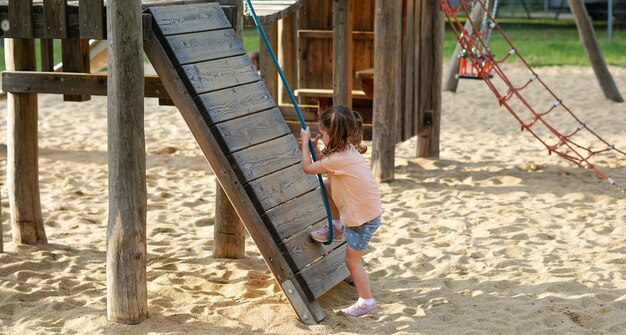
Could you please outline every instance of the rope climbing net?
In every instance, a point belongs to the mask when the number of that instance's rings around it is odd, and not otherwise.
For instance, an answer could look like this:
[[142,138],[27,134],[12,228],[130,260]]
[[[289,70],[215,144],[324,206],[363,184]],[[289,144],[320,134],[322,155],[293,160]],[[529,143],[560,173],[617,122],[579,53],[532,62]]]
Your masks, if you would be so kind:
[[[553,153],[583,168],[592,170],[626,195],[626,190],[598,168],[592,161],[598,160],[599,154],[609,152],[626,158],[626,153],[601,137],[576,116],[570,109],[546,84],[534,71],[511,42],[496,21],[483,0],[459,1],[457,6],[449,0],[440,0],[441,8],[458,40],[463,49],[464,55],[470,58],[479,77],[486,83],[497,98],[500,105],[507,109],[520,124],[522,131],[528,131],[547,148],[549,155]],[[500,66],[512,57],[517,57],[528,70],[529,76],[524,78],[508,78]],[[495,59],[488,43],[493,31],[508,44],[509,50],[501,59]],[[481,29],[480,23],[472,21],[470,13],[472,6],[482,6],[488,23],[483,22],[485,28]],[[462,11],[471,25],[471,29],[467,31],[457,15]]]

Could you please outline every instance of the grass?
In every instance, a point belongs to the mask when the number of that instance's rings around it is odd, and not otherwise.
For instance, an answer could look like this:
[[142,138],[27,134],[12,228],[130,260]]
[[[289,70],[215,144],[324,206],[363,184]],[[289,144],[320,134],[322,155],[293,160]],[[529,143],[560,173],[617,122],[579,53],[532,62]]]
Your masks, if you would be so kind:
[[[532,66],[548,66],[571,65],[589,66],[589,62],[583,47],[579,39],[578,32],[573,21],[563,20],[513,18],[497,20],[504,32],[509,38],[528,63]],[[623,56],[626,49],[626,29],[615,30],[612,39],[608,41],[606,25],[602,23],[594,25],[599,43],[607,64],[626,68],[626,57]],[[259,49],[259,39],[255,27],[245,27],[244,32],[244,49],[248,52]],[[491,39],[491,49],[497,59],[503,56],[511,49],[503,38],[494,32]],[[456,44],[456,38],[447,24],[444,41],[444,57],[449,59]],[[61,62],[61,48],[60,41],[55,40],[55,62]],[[4,49],[0,47],[0,70],[4,70]],[[38,50],[37,52],[37,64],[40,64]]]
[[[511,19],[499,21],[500,26],[513,45],[531,66],[548,66],[571,65],[590,66],[589,62],[574,22],[570,21],[556,21],[543,19],[535,20]],[[598,25],[594,28],[601,49],[607,64],[626,68],[626,58],[623,54],[626,49],[626,31],[622,30],[614,31],[613,38],[608,40],[606,25]],[[494,31],[491,40],[491,47],[496,59],[503,57],[511,48],[502,36]],[[446,29],[444,45],[444,57],[450,57],[456,44],[456,37],[450,29]]]

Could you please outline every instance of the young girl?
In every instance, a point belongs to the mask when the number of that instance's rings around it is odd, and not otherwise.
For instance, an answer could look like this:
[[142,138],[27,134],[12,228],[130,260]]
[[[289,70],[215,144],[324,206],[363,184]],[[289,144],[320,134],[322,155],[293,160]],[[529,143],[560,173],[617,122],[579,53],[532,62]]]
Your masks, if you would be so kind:
[[[334,106],[322,113],[318,124],[320,133],[313,140],[313,147],[319,160],[312,162],[308,143],[311,137],[309,128],[301,130],[302,165],[306,174],[327,173],[328,179],[325,183],[328,195],[333,223],[334,240],[342,240],[345,234],[348,246],[346,252],[345,262],[351,273],[359,298],[355,304],[342,310],[345,315],[353,317],[377,313],[377,302],[372,298],[369,279],[361,261],[372,235],[380,225],[382,209],[378,185],[362,155],[368,148],[362,144],[362,120],[360,114],[342,106]],[[328,238],[328,227],[311,233],[311,237],[317,241],[326,242]],[[320,137],[325,146],[323,150],[316,149]]]

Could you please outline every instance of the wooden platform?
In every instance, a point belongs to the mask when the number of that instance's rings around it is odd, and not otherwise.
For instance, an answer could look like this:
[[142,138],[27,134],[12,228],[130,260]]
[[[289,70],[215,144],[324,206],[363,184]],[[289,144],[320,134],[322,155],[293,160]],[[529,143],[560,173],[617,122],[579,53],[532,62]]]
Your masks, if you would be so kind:
[[152,7],[147,10],[153,17],[151,38],[145,43],[145,51],[169,94],[180,111],[223,188],[300,319],[307,324],[323,320],[324,315],[316,299],[347,277],[349,273],[344,263],[346,243],[336,243],[330,246],[325,246],[310,239],[309,232],[326,224],[325,211],[316,177],[303,172],[296,140],[246,54],[241,43],[218,4],[197,4],[193,5]]

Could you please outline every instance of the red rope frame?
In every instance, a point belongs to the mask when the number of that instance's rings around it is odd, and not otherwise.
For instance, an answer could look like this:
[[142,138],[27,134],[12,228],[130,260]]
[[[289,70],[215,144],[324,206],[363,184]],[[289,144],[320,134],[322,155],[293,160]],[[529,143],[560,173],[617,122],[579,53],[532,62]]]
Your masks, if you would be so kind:
[[[501,35],[511,48],[505,57],[496,61],[493,56],[484,38],[490,31],[481,31],[471,19],[470,9],[474,1],[461,0],[458,6],[453,6],[449,0],[440,0],[441,8],[466,55],[476,69],[476,75],[481,77],[495,95],[500,105],[506,108],[521,125],[521,130],[527,130],[548,149],[549,154],[554,153],[565,159],[574,163],[583,168],[594,170],[598,175],[625,193],[626,191],[600,170],[591,162],[591,158],[597,154],[608,151],[613,151],[622,155],[626,156],[625,152],[616,148],[585,125],[539,77],[525,60],[497,23],[483,1],[477,0],[475,5],[481,5],[488,17],[490,30],[495,29]],[[521,92],[534,82],[538,83],[554,98],[554,104],[545,112],[537,113],[521,93]],[[516,55],[532,74],[531,78],[523,85],[515,88],[499,65],[509,59],[511,55]],[[577,123],[578,127],[564,135],[560,132],[544,118],[558,107],[562,107]],[[591,150],[591,146],[585,147],[575,142],[571,137],[583,131],[587,131],[597,142],[601,142],[605,148],[600,150]],[[508,101],[513,97],[517,98],[533,117],[532,121],[524,122],[511,106]],[[558,139],[557,143],[549,144],[541,138],[533,128],[537,123],[541,124]],[[507,86],[507,91],[503,96],[497,89],[489,76],[490,71]],[[465,14],[466,18],[471,23],[472,34],[466,30],[456,14],[462,10]]]

